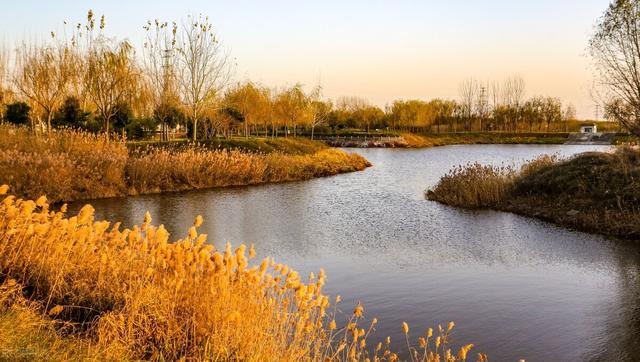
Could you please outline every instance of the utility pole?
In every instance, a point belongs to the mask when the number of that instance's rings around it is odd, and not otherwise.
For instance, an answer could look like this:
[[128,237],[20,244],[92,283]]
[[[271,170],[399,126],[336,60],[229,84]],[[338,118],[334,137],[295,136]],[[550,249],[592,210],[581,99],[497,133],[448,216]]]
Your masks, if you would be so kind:
[[[172,95],[172,93],[174,70],[171,61],[173,58],[173,49],[168,48],[163,50],[163,54],[162,56],[163,60],[162,64],[163,74],[163,88],[162,93],[163,103],[167,103],[160,106],[165,107],[171,104],[169,99]],[[163,117],[163,122],[161,125],[161,141],[169,141],[169,127],[166,123],[166,119]],[[166,113],[164,117],[167,116]]]
[[479,109],[480,128],[480,132],[484,131],[483,130],[483,121],[485,118],[488,112],[487,113],[488,107],[488,101],[487,90],[486,86],[482,85],[480,89],[480,97],[478,107],[479,105]]
[[600,118],[600,106],[601,105],[597,104],[595,106],[595,121],[598,121]]

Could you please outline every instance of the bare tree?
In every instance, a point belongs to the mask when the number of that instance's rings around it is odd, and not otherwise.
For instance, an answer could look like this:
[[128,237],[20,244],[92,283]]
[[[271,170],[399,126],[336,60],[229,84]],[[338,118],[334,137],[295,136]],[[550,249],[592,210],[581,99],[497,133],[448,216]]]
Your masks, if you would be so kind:
[[576,109],[574,105],[572,104],[568,104],[565,109],[562,116],[564,123],[565,128],[565,132],[568,132],[569,128],[569,122],[572,121],[576,120]]
[[633,133],[640,136],[640,0],[615,0],[609,6],[597,25],[589,44],[589,50],[595,64],[599,85],[603,88],[607,114]]
[[521,106],[524,100],[526,89],[526,85],[524,79],[520,76],[514,75],[505,79],[503,87],[503,99],[507,105],[515,107]]
[[574,105],[572,104],[568,104],[565,108],[563,115],[563,119],[566,121],[571,121],[576,119],[576,109]]
[[459,88],[459,93],[461,110],[462,116],[465,120],[467,124],[466,129],[468,131],[470,130],[471,120],[473,116],[475,111],[475,107],[478,96],[479,90],[478,82],[474,78],[470,78],[460,83]]
[[28,46],[24,43],[17,52],[15,77],[14,81],[16,89],[31,103],[32,108],[36,109],[40,119],[46,124],[47,129],[51,131],[51,121],[55,110],[62,102],[72,75],[70,64],[70,50],[63,46],[51,47]]
[[111,120],[115,115],[120,105],[130,102],[140,88],[141,75],[136,66],[133,54],[133,47],[126,40],[113,49],[106,43],[91,50],[87,56],[86,72],[83,78],[84,88],[103,122],[103,130],[109,133]]
[[178,72],[178,77],[183,102],[189,109],[193,127],[193,140],[197,140],[197,127],[198,121],[208,101],[219,95],[230,80],[232,70],[228,55],[224,51],[207,17],[199,16],[198,18],[190,17],[177,32]]
[[322,100],[322,85],[317,85],[311,92],[309,96],[309,104],[311,132],[311,139],[314,140],[314,132],[316,127],[324,124],[327,120],[332,107],[332,105],[330,102]]
[[518,131],[518,125],[522,118],[522,107],[524,103],[526,88],[525,82],[523,78],[517,75],[513,75],[505,79],[502,89],[502,96],[504,103],[510,108],[510,121],[513,131]]
[[4,44],[0,44],[0,114],[2,114],[4,105],[9,104],[12,93],[10,89],[9,80],[9,64],[10,62],[8,49],[5,47]]
[[495,110],[496,109],[503,103],[502,98],[501,87],[499,82],[494,80],[490,82],[489,87],[489,97],[491,104],[491,111]]

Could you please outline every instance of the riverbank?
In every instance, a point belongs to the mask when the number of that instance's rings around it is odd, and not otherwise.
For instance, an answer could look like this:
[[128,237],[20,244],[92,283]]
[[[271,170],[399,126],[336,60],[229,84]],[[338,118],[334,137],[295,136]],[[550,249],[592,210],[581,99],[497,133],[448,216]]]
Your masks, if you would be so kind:
[[[234,361],[239,360],[264,361],[299,360],[310,361],[397,360],[398,356],[390,348],[389,339],[376,345],[371,334],[378,320],[364,320],[365,306],[359,302],[350,314],[339,312],[340,297],[330,298],[322,292],[327,278],[323,270],[307,279],[285,265],[277,264],[270,257],[256,263],[254,248],[241,245],[234,251],[228,243],[225,250],[218,250],[198,231],[204,220],[198,215],[184,238],[171,243],[167,230],[162,226],[153,226],[148,212],[142,225],[120,231],[118,223],[94,220],[94,209],[88,205],[73,217],[50,210],[46,198],[42,197],[35,201],[3,196],[0,207],[0,338],[0,359],[66,361],[70,360],[155,361]],[[446,355],[454,354],[450,361],[463,361],[474,346],[470,344],[453,349],[450,335],[456,325],[452,322],[434,331],[431,327],[425,335],[411,332],[408,323],[401,323],[407,347],[419,354],[421,360],[441,360]],[[9,191],[6,185],[0,187],[0,196]],[[487,361],[486,355],[479,355],[479,361]]]
[[456,168],[440,179],[439,183],[431,190],[427,191],[426,197],[430,200],[453,206],[468,208],[489,208],[537,218],[584,231],[640,241],[640,150],[622,146],[612,153],[592,152],[581,154],[566,160],[562,160],[547,156],[533,161],[516,170],[510,167],[499,167],[470,164]]
[[194,144],[187,142],[153,143],[127,143],[100,135],[71,131],[56,131],[50,134],[36,136],[26,129],[0,126],[0,182],[10,185],[16,196],[24,198],[35,198],[45,194],[51,202],[58,202],[175,191],[303,180],[363,170],[371,165],[361,156],[330,148],[322,143],[303,139],[254,139],[226,141],[215,143]]
[[417,134],[403,134],[402,136],[409,147],[420,148],[453,145],[482,144],[564,144],[569,136],[569,133],[514,133],[492,132],[484,132],[480,133],[460,133],[438,134],[421,135]]
[[493,132],[484,132],[480,133],[456,133],[426,134],[404,133],[396,135],[383,136],[379,135],[366,136],[361,135],[357,136],[344,136],[328,137],[322,138],[324,142],[333,147],[356,148],[423,148],[453,145],[480,144],[564,144],[569,137],[569,133],[515,133]]

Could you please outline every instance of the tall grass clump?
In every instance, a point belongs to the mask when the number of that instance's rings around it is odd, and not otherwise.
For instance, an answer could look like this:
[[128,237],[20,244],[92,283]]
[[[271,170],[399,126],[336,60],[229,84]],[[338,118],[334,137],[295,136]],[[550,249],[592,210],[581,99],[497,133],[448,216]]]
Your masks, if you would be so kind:
[[210,188],[228,186],[251,185],[272,182],[282,182],[308,179],[362,170],[371,164],[361,156],[356,154],[348,154],[340,150],[324,149],[311,154],[286,154],[279,152],[266,154],[252,153],[223,149],[213,150],[200,146],[194,146],[177,149],[150,147],[144,150],[133,151],[126,166],[127,182],[130,194]]
[[455,167],[441,178],[434,189],[427,191],[426,195],[428,199],[449,205],[468,208],[477,208],[494,207],[504,200],[522,180],[531,175],[554,164],[557,160],[556,156],[544,155],[524,164],[519,170],[511,166],[483,165],[477,162]]
[[[197,217],[185,236],[172,243],[164,226],[153,226],[147,213],[143,225],[121,230],[118,224],[94,220],[93,208],[87,205],[76,216],[66,217],[64,205],[61,211],[52,211],[45,197],[32,201],[6,195],[0,204],[0,323],[15,332],[16,338],[0,341],[4,351],[17,351],[25,345],[38,345],[38,353],[50,348],[52,359],[71,360],[83,359],[172,361],[177,360],[260,361],[396,361],[400,357],[390,349],[390,340],[369,346],[367,342],[376,327],[375,319],[364,328],[364,307],[359,303],[342,327],[336,324],[338,298],[332,300],[322,292],[326,279],[324,270],[305,279],[295,271],[268,258],[255,262],[255,249],[241,245],[235,251],[228,243],[222,251],[207,243],[206,235],[197,233],[203,218]],[[454,323],[418,337],[416,346],[410,343],[409,326],[405,323],[402,327],[406,336],[408,358],[413,361],[465,361],[473,345],[467,345],[452,351],[450,336]],[[0,196],[7,192],[7,185],[0,187]],[[480,353],[477,360],[485,361],[487,357]]]
[[513,168],[508,166],[502,166],[484,165],[477,163],[473,163],[462,166],[457,166],[442,177],[434,189],[427,191],[427,197],[432,200],[441,202],[449,205],[462,207],[473,208],[489,207],[500,201],[509,191],[513,184],[516,174]]

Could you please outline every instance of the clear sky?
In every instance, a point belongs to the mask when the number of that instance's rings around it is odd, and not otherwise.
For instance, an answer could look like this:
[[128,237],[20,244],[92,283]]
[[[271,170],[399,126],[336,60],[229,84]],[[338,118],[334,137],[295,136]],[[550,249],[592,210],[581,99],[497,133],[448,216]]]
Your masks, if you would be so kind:
[[14,42],[19,39],[44,37],[49,31],[61,29],[64,19],[74,23],[83,20],[88,9],[107,18],[107,33],[121,39],[128,38],[139,45],[143,34],[142,26],[148,19],[179,20],[189,14],[205,14],[209,16],[223,42],[237,61],[236,80],[252,79],[268,86],[290,85],[298,82],[311,87],[321,79],[326,96],[333,98],[344,95],[364,96],[380,107],[398,98],[458,98],[458,83],[471,76],[481,80],[500,80],[509,75],[520,74],[527,82],[527,95],[552,95],[576,106],[580,117],[593,117],[595,104],[590,95],[592,74],[586,48],[593,25],[609,4],[609,0],[426,0],[366,1],[244,0],[228,1],[206,0],[103,1],[57,0],[3,0],[0,9],[0,40]]

